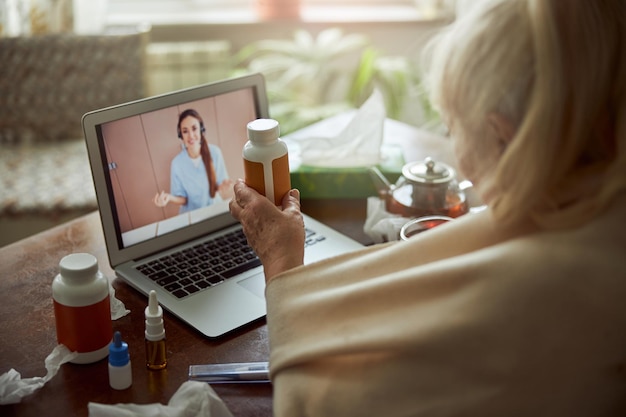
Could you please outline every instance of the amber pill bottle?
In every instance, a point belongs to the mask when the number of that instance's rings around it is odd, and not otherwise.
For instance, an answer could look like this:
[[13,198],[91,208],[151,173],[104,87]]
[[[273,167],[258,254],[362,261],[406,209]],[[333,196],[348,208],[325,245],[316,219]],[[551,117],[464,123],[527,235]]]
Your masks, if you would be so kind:
[[271,119],[257,119],[247,124],[247,132],[248,140],[243,149],[245,183],[266,197],[277,206],[282,205],[282,198],[291,188],[287,145],[279,138],[280,130],[278,121]]
[[68,255],[62,258],[59,264],[60,272],[54,279],[52,285],[52,290],[57,338],[59,344],[65,345],[69,350],[79,354],[71,362],[81,364],[86,364],[98,361],[108,356],[109,344],[112,339],[112,328],[108,281],[99,270],[97,260],[93,255],[85,253],[77,253]]

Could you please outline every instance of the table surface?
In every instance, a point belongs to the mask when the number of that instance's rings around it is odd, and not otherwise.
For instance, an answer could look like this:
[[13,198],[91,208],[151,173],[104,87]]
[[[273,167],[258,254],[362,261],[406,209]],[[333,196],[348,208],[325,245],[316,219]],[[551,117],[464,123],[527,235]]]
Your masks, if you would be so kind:
[[[189,364],[267,361],[269,356],[268,333],[264,318],[218,339],[208,339],[167,312],[164,316],[167,339],[168,367],[162,371],[150,371],[145,368],[144,314],[148,298],[117,278],[112,282],[117,296],[131,312],[126,316],[113,322],[114,330],[119,330],[129,345],[134,382],[129,389],[121,391],[110,389],[108,381],[108,364],[106,360],[86,365],[64,364],[56,376],[39,390],[23,399],[20,404],[0,406],[0,415],[31,416],[63,415],[70,416],[88,416],[87,402],[110,404],[123,403],[149,404],[154,403],[167,404],[171,397],[187,378]],[[101,271],[110,278],[116,277],[109,265],[99,216],[97,211],[0,249],[0,375],[14,368],[23,378],[40,377],[46,374],[44,360],[57,344],[51,290],[52,281],[57,274],[59,260],[69,253],[84,252],[93,254],[98,260]],[[321,200],[303,199],[302,211],[365,245],[373,243],[363,230],[366,213],[366,199]],[[272,387],[269,383],[212,385],[235,416],[272,416]],[[389,129],[389,141],[403,147],[406,162],[422,160],[428,155],[451,164],[451,147],[449,142],[415,128]]]
[[[219,339],[208,339],[167,312],[164,315],[167,339],[168,365],[165,371],[150,371],[145,368],[144,325],[143,313],[148,299],[118,278],[112,282],[117,296],[132,313],[113,322],[114,329],[120,331],[129,345],[133,375],[133,384],[129,389],[121,391],[110,389],[108,382],[108,365],[106,360],[86,365],[64,364],[56,376],[39,390],[23,399],[20,404],[0,406],[0,415],[31,416],[58,415],[88,416],[87,402],[111,404],[122,403],[146,404],[159,402],[165,404],[187,378],[188,366],[194,364],[258,361],[267,361],[269,354],[268,336],[265,320],[257,321]],[[58,272],[58,261],[68,253],[87,252],[97,257],[101,271],[111,279],[115,276],[108,262],[99,216],[95,212],[0,249],[0,374],[13,368],[26,378],[46,375],[44,360],[57,344],[51,290],[52,281]],[[366,200],[303,200],[303,211],[365,244],[372,243],[362,230],[366,212]],[[270,384],[212,385],[235,416],[272,416],[272,388]]]

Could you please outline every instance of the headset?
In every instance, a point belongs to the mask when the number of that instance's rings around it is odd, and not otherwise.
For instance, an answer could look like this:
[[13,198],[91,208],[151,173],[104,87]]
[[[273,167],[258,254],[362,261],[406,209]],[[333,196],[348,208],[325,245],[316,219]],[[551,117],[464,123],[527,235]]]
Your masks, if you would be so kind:
[[[177,126],[177,134],[179,139],[182,139],[182,135],[180,129],[181,128]],[[204,134],[205,132],[205,128],[202,122],[200,124],[200,130],[201,134]]]

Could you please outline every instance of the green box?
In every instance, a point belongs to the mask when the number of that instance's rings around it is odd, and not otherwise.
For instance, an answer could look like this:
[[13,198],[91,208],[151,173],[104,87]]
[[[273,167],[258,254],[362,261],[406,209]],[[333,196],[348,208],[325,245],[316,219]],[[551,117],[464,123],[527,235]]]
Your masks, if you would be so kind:
[[[290,165],[292,186],[299,189],[303,197],[324,199],[339,198],[363,198],[379,195],[367,166],[334,168],[318,167],[303,165],[301,161],[299,140],[315,137],[330,138],[342,131],[355,115],[355,111],[348,111],[321,121],[282,137],[290,148]],[[382,142],[380,149],[381,161],[377,166],[390,183],[394,184],[401,175],[402,168],[407,162],[420,161],[429,156],[435,159],[448,162],[452,160],[451,144],[439,136],[399,121],[385,118]]]
[[[322,199],[341,198],[365,198],[378,195],[376,187],[367,167],[325,168],[301,165],[291,171],[291,179],[292,187],[299,189],[303,198],[318,198]],[[376,166],[391,183],[395,183],[400,176],[404,160],[401,149],[396,147],[382,147],[383,162]]]

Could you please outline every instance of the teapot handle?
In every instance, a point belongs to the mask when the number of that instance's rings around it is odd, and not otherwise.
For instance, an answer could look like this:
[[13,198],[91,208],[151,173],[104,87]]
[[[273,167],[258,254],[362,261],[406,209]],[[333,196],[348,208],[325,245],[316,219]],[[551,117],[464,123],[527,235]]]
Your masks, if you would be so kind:
[[473,184],[471,181],[467,180],[464,180],[458,183],[458,188],[462,191],[464,191],[473,188]]
[[[469,207],[470,205],[469,212],[472,213],[476,213],[487,209],[487,206],[481,201],[469,201]],[[458,184],[458,188],[462,191],[466,193],[471,192],[469,193],[474,193],[472,189],[473,189],[473,183],[468,180],[463,180]],[[480,200],[476,195],[474,198]]]

